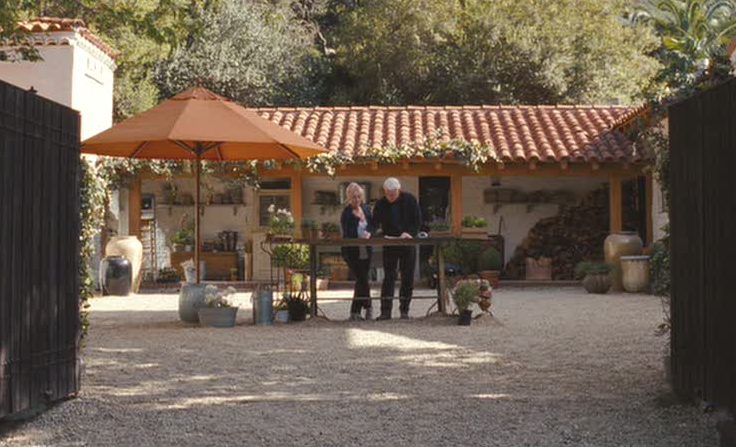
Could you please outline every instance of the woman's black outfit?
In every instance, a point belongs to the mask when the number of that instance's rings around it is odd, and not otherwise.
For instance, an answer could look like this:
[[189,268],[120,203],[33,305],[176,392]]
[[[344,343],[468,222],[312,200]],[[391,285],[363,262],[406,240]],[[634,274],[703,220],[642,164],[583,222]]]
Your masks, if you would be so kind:
[[[360,314],[362,308],[371,309],[369,277],[372,251],[371,247],[342,247],[341,252],[344,259],[355,277],[354,296],[350,311],[351,314]],[[358,228],[360,223],[360,219],[354,215],[352,206],[348,205],[343,211],[341,217],[342,236],[346,239],[358,238]],[[366,232],[373,233],[372,215],[369,207],[366,203],[361,205],[367,223]]]

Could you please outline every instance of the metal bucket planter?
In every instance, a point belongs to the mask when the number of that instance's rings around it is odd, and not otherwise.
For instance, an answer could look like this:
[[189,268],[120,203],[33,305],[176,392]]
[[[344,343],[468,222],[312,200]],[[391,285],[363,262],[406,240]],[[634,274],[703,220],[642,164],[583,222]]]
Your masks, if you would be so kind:
[[179,316],[182,321],[190,323],[195,323],[199,322],[198,309],[204,306],[205,298],[205,284],[183,284],[181,288],[179,300]]
[[235,325],[238,307],[203,307],[199,309],[198,313],[200,325],[208,327],[217,327],[221,328],[228,327],[234,327]]

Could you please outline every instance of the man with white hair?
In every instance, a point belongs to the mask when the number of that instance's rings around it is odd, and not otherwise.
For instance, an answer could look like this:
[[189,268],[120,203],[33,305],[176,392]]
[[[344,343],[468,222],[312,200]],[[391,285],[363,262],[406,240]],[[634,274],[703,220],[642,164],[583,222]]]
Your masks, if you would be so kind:
[[[385,196],[376,202],[373,213],[374,228],[380,228],[385,236],[411,239],[417,235],[421,221],[421,212],[416,198],[411,194],[401,190],[401,185],[398,179],[391,177],[385,180],[383,187]],[[416,247],[402,246],[385,246],[383,252],[383,266],[385,275],[382,286],[381,297],[381,312],[377,320],[387,320],[391,318],[396,277],[398,268],[401,274],[400,290],[399,294],[400,302],[400,319],[409,319],[409,307],[413,289],[413,280],[416,258]]]

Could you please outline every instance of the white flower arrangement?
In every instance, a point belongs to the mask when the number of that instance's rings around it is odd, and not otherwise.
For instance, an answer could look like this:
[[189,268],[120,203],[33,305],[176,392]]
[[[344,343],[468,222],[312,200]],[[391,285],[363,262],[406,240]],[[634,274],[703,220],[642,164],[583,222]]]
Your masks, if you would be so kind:
[[207,285],[205,288],[205,306],[214,308],[221,307],[235,307],[228,297],[236,293],[236,290],[232,287],[228,287],[223,290],[218,289],[218,287],[214,285]]

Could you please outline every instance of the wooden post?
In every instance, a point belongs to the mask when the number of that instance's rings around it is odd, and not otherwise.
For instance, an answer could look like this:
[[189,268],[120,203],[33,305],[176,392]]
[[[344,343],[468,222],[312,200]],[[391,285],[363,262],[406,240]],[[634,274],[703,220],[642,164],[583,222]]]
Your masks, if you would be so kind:
[[[302,177],[301,173],[297,171],[291,175],[291,195],[290,199],[291,203],[291,211],[296,225],[295,232],[300,235],[301,227],[301,224],[303,217]],[[306,235],[301,235],[303,237]]]
[[197,151],[197,156],[195,168],[195,244],[195,250],[194,257],[196,276],[196,284],[200,284],[200,252],[201,248],[200,231],[200,200],[201,170],[200,149],[198,146]]
[[460,235],[462,231],[463,208],[462,197],[462,175],[458,174],[453,174],[451,177],[451,199],[452,221],[452,227],[454,235]]
[[140,177],[137,177],[132,184],[129,191],[128,202],[129,224],[129,234],[140,238],[141,234],[141,212],[142,200],[141,181]]
[[620,176],[616,175],[611,175],[609,178],[609,217],[610,221],[609,228],[610,233],[614,233],[622,231],[623,227],[622,200],[622,180]]

